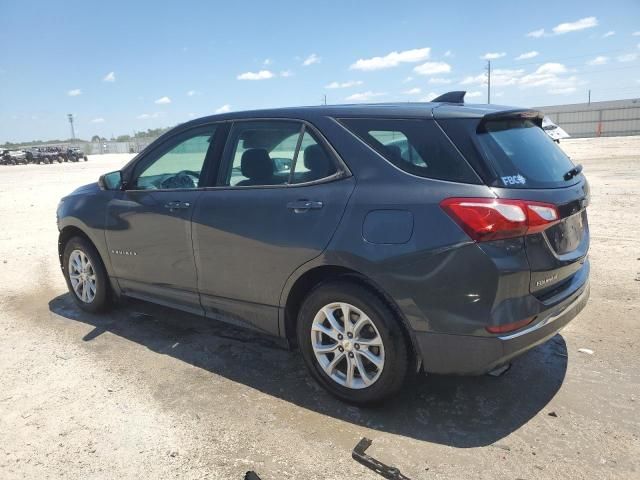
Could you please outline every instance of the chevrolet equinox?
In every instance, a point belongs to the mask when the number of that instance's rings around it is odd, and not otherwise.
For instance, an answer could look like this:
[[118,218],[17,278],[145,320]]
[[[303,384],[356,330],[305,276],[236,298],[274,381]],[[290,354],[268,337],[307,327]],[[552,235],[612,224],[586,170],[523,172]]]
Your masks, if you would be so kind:
[[430,103],[320,106],[229,113],[202,118],[177,126],[152,143],[121,170],[103,175],[97,183],[81,187],[61,200],[57,213],[60,262],[70,293],[80,308],[92,312],[105,310],[120,296],[133,297],[278,336],[299,349],[311,375],[328,391],[346,401],[362,404],[380,401],[398,391],[408,377],[417,372],[444,374],[482,374],[507,364],[514,357],[552,337],[581,311],[589,296],[588,223],[589,188],[580,165],[574,165],[542,129],[543,112],[512,107],[464,104],[464,92],[449,92]]

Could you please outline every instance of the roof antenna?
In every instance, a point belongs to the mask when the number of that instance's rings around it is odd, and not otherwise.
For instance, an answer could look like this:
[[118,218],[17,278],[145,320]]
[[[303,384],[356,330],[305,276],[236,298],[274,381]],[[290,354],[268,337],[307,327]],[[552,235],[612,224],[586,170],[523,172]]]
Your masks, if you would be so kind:
[[463,104],[465,95],[466,95],[466,91],[451,91],[453,92],[448,92],[441,95],[430,101],[432,102],[451,103]]

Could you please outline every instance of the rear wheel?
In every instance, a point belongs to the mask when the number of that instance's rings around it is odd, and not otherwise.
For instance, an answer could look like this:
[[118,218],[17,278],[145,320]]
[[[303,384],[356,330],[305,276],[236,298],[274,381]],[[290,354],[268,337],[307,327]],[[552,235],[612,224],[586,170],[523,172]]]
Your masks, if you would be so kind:
[[303,303],[298,320],[298,341],[306,364],[313,377],[329,392],[347,402],[358,404],[370,404],[379,402],[391,396],[401,388],[409,368],[409,350],[405,336],[395,314],[376,294],[357,284],[345,281],[340,281],[319,286],[310,293]]
[[77,305],[82,309],[91,312],[96,312],[107,309],[111,304],[109,280],[106,270],[98,253],[94,246],[83,237],[72,237],[65,246],[63,257],[64,273],[68,288]]

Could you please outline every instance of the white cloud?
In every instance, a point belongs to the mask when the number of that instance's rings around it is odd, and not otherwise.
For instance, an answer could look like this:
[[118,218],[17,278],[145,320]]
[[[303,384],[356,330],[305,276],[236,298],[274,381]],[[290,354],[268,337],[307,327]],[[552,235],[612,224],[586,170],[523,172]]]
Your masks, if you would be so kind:
[[227,104],[225,104],[220,107],[216,109],[214,113],[217,114],[227,113],[231,111],[231,105]]
[[414,80],[415,79],[411,76],[406,77],[403,81],[403,83],[408,83]]
[[[562,91],[568,91],[569,88],[574,88],[584,83],[574,76],[564,76],[570,72],[565,65],[558,63],[545,63],[532,72],[527,74],[524,69],[498,69],[492,70],[491,83],[493,87],[516,86],[521,88],[542,87],[546,87],[555,92]],[[472,85],[481,87],[487,85],[487,75],[484,73],[473,76],[468,76],[462,79],[459,83],[461,85]]]
[[168,104],[172,103],[171,102],[171,99],[168,97],[166,95],[155,100],[154,103],[161,105]]
[[[493,69],[491,78],[492,86],[496,87],[514,85],[518,83],[519,79],[524,73],[524,69]],[[487,76],[484,72],[475,76],[468,76],[458,83],[462,85],[474,85],[483,86],[487,84]]]
[[444,73],[448,73],[451,71],[451,67],[448,63],[444,62],[427,62],[423,64],[415,67],[414,70],[417,73],[423,75],[435,75]]
[[246,72],[238,75],[237,78],[239,80],[262,80],[269,79],[274,77],[274,75],[271,71],[267,70],[261,70],[258,72]]
[[383,96],[386,94],[379,92],[365,91],[367,92],[356,93],[349,96],[344,100],[359,102],[363,101],[367,101],[373,98]]
[[270,58],[266,58],[263,62],[263,65],[266,66],[270,65],[272,64],[272,60]]
[[359,81],[354,81],[338,82],[334,81],[325,86],[326,89],[351,88],[350,87],[358,86],[363,84],[363,82],[358,80]]
[[620,62],[629,62],[634,61],[638,58],[638,54],[634,53],[628,53],[630,54],[626,54],[618,56],[617,59]]
[[115,82],[116,80],[115,72],[112,71],[108,73],[103,79],[104,82]]
[[540,66],[536,71],[537,74],[552,74],[567,73],[567,68],[563,64],[550,62],[552,63],[546,63]]
[[569,87],[557,88],[552,88],[548,90],[548,93],[553,94],[567,94],[572,93],[576,91],[576,87],[570,86]]
[[507,54],[504,52],[488,52],[481,57],[479,58],[486,60],[492,60],[504,57]]
[[640,36],[640,31],[636,31],[631,34],[633,36]]
[[614,31],[609,31],[602,35],[602,38],[607,38],[616,34],[616,32]]
[[81,89],[71,89],[73,90],[69,90],[67,93],[68,96],[78,96],[82,94],[82,93]]
[[569,93],[576,90],[577,86],[584,84],[584,82],[580,80],[575,76],[562,76],[562,74],[567,73],[568,69],[562,64],[556,63],[547,63],[542,65],[532,73],[522,76],[517,83],[523,88],[540,87],[547,87],[549,93],[558,94]]
[[99,123],[103,123],[105,122],[104,118],[100,117],[99,117],[91,120],[90,123],[94,123],[95,124]]
[[358,60],[350,66],[350,69],[370,71],[395,67],[402,63],[415,63],[429,58],[431,49],[429,48],[421,48],[402,51],[393,51],[384,56],[381,56]]
[[528,51],[530,52],[523,53],[516,57],[515,59],[517,60],[521,60],[534,58],[538,56],[539,54],[539,52],[535,51]]
[[453,54],[451,50],[447,50],[444,54],[444,57],[452,57],[453,55]]
[[160,112],[155,112],[155,113],[148,114],[150,113],[145,113],[141,114],[136,117],[138,119],[153,119],[158,118],[162,115],[161,114]]
[[450,84],[452,81],[451,79],[443,78],[430,78],[428,81],[429,84],[440,85]]
[[482,93],[479,91],[470,91],[465,94],[465,99],[469,98],[473,98],[482,96]]
[[421,93],[421,89],[416,87],[402,92],[403,94],[412,95],[416,95]]
[[195,90],[189,90],[186,94],[191,97],[200,94],[200,92]]
[[575,31],[577,31],[589,28],[596,27],[598,24],[596,17],[585,17],[574,22],[570,22],[562,23],[554,27],[552,30],[555,34],[563,34]]
[[439,94],[432,92],[430,92],[427,94],[418,101],[425,102],[429,102],[436,98],[438,95]]
[[539,38],[545,35],[545,29],[543,28],[541,29],[535,30],[527,33],[526,36],[529,37],[535,38]]
[[307,57],[303,62],[302,65],[304,66],[308,66],[322,62],[321,61],[321,57],[314,53],[313,53]]
[[280,72],[280,76],[285,78],[293,76],[293,72],[290,70],[285,70]]
[[593,66],[606,64],[608,62],[609,58],[605,56],[598,56],[587,62],[587,65]]

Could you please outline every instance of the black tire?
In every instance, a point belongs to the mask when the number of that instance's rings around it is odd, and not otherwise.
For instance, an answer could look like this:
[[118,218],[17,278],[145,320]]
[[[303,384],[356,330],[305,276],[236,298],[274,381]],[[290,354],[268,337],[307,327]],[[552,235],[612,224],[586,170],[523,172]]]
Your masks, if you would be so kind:
[[[99,254],[91,242],[82,237],[75,236],[69,239],[65,245],[63,255],[63,272],[71,296],[79,307],[84,310],[93,313],[107,310],[113,305],[109,278],[103,263]],[[87,256],[93,268],[93,271],[96,277],[96,291],[95,296],[91,302],[85,302],[77,295],[73,288],[69,274],[69,259],[73,250],[79,250]]]
[[[303,303],[298,316],[297,332],[298,342],[305,363],[310,373],[319,384],[333,395],[349,403],[361,405],[370,405],[379,403],[392,396],[400,390],[408,374],[411,354],[408,342],[400,322],[393,310],[375,293],[369,289],[354,282],[343,280],[319,285],[310,292]],[[369,386],[362,388],[349,388],[334,381],[319,364],[313,349],[311,337],[311,328],[316,314],[325,306],[337,302],[349,303],[366,314],[378,331],[384,347],[384,365],[377,379]]]

